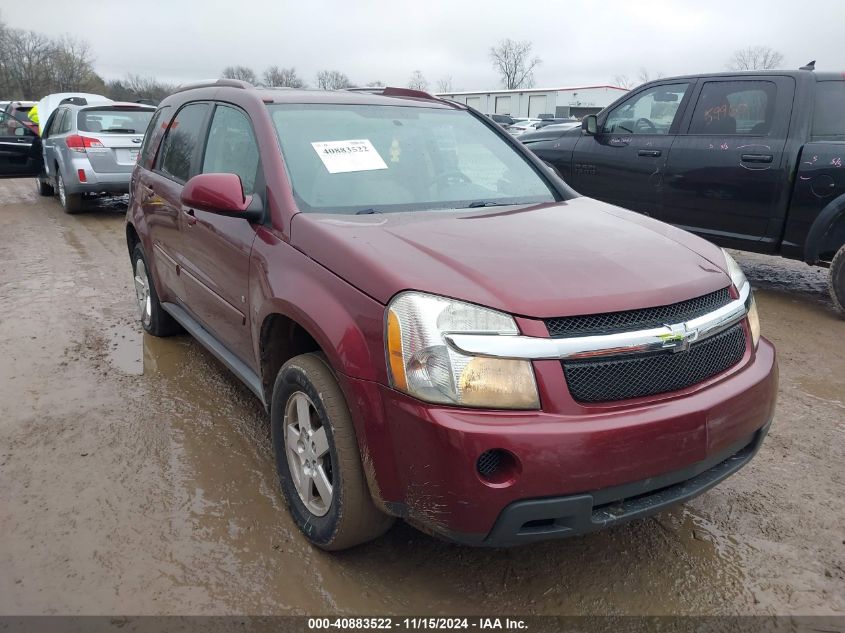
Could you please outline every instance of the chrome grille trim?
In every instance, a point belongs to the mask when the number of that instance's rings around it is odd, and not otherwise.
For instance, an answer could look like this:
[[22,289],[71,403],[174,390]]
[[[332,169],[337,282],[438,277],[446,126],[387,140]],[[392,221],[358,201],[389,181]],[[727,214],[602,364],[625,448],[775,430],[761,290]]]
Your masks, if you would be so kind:
[[718,334],[745,318],[751,301],[751,286],[747,281],[739,291],[739,298],[712,312],[687,321],[643,330],[600,335],[565,338],[545,338],[516,335],[464,334],[455,333],[443,335],[448,345],[458,352],[469,355],[497,358],[531,360],[556,360],[615,356],[672,350],[679,351],[688,349],[690,344]]

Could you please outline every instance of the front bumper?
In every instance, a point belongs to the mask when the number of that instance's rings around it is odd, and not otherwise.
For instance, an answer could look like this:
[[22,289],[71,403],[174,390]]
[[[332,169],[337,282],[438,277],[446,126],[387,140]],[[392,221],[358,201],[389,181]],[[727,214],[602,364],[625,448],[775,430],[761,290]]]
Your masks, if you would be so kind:
[[[429,405],[377,383],[339,376],[356,426],[365,469],[373,496],[384,510],[426,530],[460,542],[489,545],[510,544],[583,532],[655,511],[698,494],[746,464],[758,447],[774,414],[778,375],[774,347],[762,338],[758,348],[728,372],[687,390],[662,396],[608,405],[580,406],[571,402],[560,362],[542,361],[534,363],[543,402],[543,411],[489,411]],[[483,479],[475,468],[480,454],[492,449],[505,449],[517,457],[520,471],[512,480],[497,485]],[[622,500],[626,510],[615,519],[602,515],[605,504]],[[513,527],[523,516],[533,516],[531,508],[540,513]],[[652,500],[630,499],[652,492]],[[573,515],[572,502],[580,505]]]
[[519,545],[536,541],[567,537],[590,532],[654,514],[673,505],[692,499],[713,487],[746,465],[759,449],[769,429],[770,422],[749,438],[742,440],[719,454],[680,470],[654,477],[585,494],[513,502],[503,510],[489,534],[484,537],[459,533],[449,535],[451,540],[477,546],[499,547]]

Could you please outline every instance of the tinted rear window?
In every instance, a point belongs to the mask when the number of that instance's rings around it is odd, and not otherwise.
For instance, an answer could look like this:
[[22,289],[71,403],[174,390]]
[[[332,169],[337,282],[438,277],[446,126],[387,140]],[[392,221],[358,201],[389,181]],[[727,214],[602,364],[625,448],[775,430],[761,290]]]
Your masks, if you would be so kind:
[[80,111],[78,115],[78,127],[80,131],[91,132],[137,134],[144,133],[154,112],[153,109],[102,107],[104,108],[88,109]]
[[816,84],[815,107],[812,136],[845,136],[845,81],[823,81]]

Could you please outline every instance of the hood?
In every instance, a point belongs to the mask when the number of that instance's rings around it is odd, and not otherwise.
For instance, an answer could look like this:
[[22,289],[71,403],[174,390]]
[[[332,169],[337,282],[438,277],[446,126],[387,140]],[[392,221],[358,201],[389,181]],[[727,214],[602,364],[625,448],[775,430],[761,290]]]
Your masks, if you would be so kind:
[[418,290],[468,301],[517,315],[542,318],[635,309],[679,302],[729,286],[720,249],[701,239],[657,221],[582,196],[565,202],[527,207],[511,207],[352,216],[332,214],[300,213],[292,218],[291,239],[295,247],[365,293],[385,304],[400,290]]

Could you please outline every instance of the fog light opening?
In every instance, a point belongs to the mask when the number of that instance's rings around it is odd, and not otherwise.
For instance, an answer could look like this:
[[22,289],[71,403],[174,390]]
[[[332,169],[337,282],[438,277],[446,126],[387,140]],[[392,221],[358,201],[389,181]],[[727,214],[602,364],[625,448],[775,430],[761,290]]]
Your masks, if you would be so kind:
[[521,471],[521,465],[517,457],[509,451],[502,449],[491,449],[482,453],[478,458],[476,464],[477,473],[483,482],[489,485],[499,487],[509,486],[514,482]]

